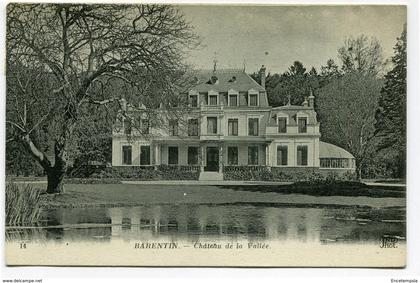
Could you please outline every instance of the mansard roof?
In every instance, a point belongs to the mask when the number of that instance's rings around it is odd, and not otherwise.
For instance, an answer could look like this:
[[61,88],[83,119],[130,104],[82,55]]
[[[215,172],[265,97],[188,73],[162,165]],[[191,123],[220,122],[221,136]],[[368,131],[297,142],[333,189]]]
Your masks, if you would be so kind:
[[271,109],[271,116],[270,125],[276,125],[277,123],[276,118],[277,120],[277,114],[283,114],[288,116],[289,118],[289,125],[297,125],[297,116],[302,114],[308,117],[308,124],[316,124],[318,123],[317,119],[317,115],[314,109],[310,107],[306,106],[294,105],[284,105],[286,106],[282,106],[276,107]]
[[246,92],[252,89],[256,91],[264,91],[266,90],[247,74],[246,74],[244,70],[236,69],[222,69],[214,71],[210,70],[199,70],[195,71],[193,75],[197,79],[196,85],[191,89],[198,92],[207,92],[211,90],[219,92],[227,92],[232,89],[241,92]]

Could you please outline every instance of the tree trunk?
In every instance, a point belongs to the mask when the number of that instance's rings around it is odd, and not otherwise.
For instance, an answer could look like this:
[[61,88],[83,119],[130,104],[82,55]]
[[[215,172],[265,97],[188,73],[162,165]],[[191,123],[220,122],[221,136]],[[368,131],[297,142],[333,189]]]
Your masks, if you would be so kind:
[[362,161],[360,159],[356,158],[356,174],[357,180],[361,180],[362,174]]
[[55,143],[54,149],[55,161],[54,165],[47,173],[47,183],[48,181],[47,189],[47,193],[64,193],[64,178],[66,174],[68,165],[67,164],[67,153],[66,146],[67,142],[65,138],[61,136]]
[[54,168],[48,172],[47,177],[47,193],[50,194],[57,194],[64,193],[64,177],[66,172],[61,170],[57,170]]

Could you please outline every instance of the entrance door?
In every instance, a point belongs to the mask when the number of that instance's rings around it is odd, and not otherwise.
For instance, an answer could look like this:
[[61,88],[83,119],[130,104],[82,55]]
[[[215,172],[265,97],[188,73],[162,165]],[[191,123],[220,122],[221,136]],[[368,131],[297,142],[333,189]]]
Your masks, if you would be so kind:
[[205,169],[207,171],[218,171],[219,169],[219,148],[217,147],[207,147],[207,165]]

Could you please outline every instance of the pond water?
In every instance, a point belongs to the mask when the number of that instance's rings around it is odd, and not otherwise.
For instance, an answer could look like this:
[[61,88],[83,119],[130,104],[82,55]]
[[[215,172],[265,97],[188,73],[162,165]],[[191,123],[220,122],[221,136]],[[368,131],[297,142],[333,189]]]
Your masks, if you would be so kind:
[[46,213],[42,227],[10,228],[6,229],[6,240],[11,241],[64,242],[77,241],[85,241],[106,242],[115,239],[126,241],[182,241],[191,243],[204,240],[219,241],[241,240],[252,241],[289,241],[326,243],[330,244],[339,243],[378,243],[382,237],[394,237],[404,242],[406,235],[405,207],[391,208],[364,208],[352,206],[344,207],[305,207],[275,206],[262,204],[256,205],[243,204],[219,205],[167,204],[169,205],[153,205],[130,207],[94,208],[67,208],[52,210]]

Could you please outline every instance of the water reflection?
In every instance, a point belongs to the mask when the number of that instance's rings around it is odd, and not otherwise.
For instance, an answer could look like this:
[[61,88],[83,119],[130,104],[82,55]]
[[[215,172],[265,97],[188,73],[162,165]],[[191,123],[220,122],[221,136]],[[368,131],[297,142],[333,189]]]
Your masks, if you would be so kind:
[[113,239],[120,239],[124,241],[175,241],[180,240],[192,242],[200,240],[250,240],[290,241],[330,243],[337,242],[377,242],[383,235],[396,236],[401,239],[405,239],[405,210],[399,209],[375,209],[350,207],[346,208],[276,207],[244,205],[155,205],[134,207],[57,209],[46,214],[46,227],[37,229],[8,229],[6,235],[8,240],[14,240],[18,239],[44,241],[109,241]]

